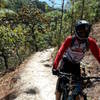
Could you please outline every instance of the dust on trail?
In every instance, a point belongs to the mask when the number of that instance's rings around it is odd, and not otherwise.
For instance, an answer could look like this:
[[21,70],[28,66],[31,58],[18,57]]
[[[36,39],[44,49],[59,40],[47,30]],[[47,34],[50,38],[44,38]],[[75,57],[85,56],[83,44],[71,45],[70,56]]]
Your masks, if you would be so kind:
[[38,52],[30,58],[31,59],[27,62],[23,71],[20,75],[20,80],[19,80],[17,85],[20,85],[20,89],[18,90],[19,94],[18,94],[17,98],[13,99],[16,100],[55,100],[55,89],[57,77],[52,75],[51,68],[51,67],[47,64],[51,62],[47,60],[49,60],[54,49],[47,49],[47,50],[42,52]]

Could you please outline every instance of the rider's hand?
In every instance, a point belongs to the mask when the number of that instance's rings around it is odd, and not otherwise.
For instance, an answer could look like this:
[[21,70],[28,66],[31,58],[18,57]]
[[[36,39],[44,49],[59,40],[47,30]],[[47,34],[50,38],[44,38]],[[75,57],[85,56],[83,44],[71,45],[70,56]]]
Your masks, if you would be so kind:
[[56,69],[52,69],[52,74],[54,75],[58,75],[59,73],[60,72]]

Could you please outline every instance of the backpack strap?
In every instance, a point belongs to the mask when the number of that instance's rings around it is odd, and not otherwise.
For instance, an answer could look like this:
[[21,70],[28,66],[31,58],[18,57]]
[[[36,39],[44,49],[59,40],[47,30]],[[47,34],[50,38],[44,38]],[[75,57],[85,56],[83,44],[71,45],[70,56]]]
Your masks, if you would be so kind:
[[72,47],[76,38],[73,34],[71,44],[70,46]]
[[89,40],[87,38],[86,43],[86,49],[88,52],[89,48]]

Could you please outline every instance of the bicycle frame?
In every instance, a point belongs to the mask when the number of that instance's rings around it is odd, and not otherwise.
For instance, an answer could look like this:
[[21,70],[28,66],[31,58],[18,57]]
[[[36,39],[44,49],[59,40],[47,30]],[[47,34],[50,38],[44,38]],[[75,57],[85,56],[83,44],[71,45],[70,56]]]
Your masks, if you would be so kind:
[[[67,79],[65,80],[69,80],[69,82],[65,84],[63,84],[63,91],[61,100],[87,100],[87,95],[86,94],[88,93],[84,93],[84,89],[88,88],[88,84],[91,84],[91,80],[90,82],[91,79],[93,83],[94,82],[96,81],[96,80],[100,82],[100,77],[91,76],[90,78],[90,76],[86,76],[85,74],[85,76],[81,76],[78,81],[76,80],[77,81],[73,81],[73,79],[74,75],[73,75],[70,73],[71,74],[59,72],[59,75],[58,76]],[[94,80],[95,78],[95,81]],[[87,82],[84,82],[85,81]],[[77,90],[78,89],[80,90]]]
[[[82,93],[81,85],[81,81],[78,81],[78,82],[74,80],[73,81],[73,76],[70,72],[70,74],[60,72],[59,77],[63,78],[69,81],[68,83],[64,84],[62,84],[62,90],[63,88],[62,96],[61,100],[82,100],[80,99],[76,99],[74,98],[78,95],[79,95],[81,96],[79,97],[83,97],[81,95],[84,95]],[[82,99],[85,100],[87,99]]]

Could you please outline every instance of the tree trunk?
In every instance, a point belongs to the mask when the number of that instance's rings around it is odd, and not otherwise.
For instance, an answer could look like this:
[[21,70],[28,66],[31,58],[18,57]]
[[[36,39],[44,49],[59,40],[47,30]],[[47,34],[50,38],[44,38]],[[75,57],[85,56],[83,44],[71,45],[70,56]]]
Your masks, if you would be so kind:
[[20,65],[22,62],[22,60],[18,51],[18,47],[19,48],[17,44],[15,42],[14,44],[16,49],[14,50],[16,50],[16,54],[18,58],[18,64]]
[[[35,51],[37,52],[38,51],[38,47],[36,41],[36,37],[34,33],[34,27],[30,28],[32,29],[32,36],[34,43],[33,43],[35,47]],[[33,47],[33,49],[34,49],[34,48]]]
[[6,53],[2,52],[2,56],[4,60],[6,71],[9,67],[8,66],[8,57],[4,54]]
[[62,28],[63,17],[64,7],[64,0],[62,2],[62,9],[61,16],[60,29],[58,37],[58,49],[60,46],[61,40]]
[[81,19],[83,19],[84,12],[84,8],[85,0],[83,0],[82,3],[82,8],[81,15]]
[[19,54],[18,49],[16,49],[16,54],[19,60],[19,66],[22,62],[22,60]]
[[[72,16],[71,27],[71,35],[73,31],[73,27],[74,19],[74,8],[72,8]],[[72,1],[72,5],[74,6],[74,1]]]

